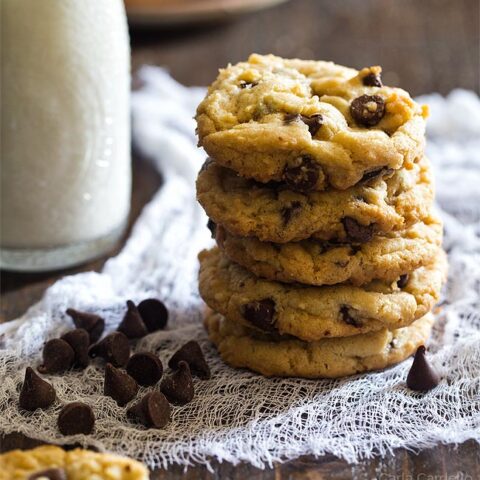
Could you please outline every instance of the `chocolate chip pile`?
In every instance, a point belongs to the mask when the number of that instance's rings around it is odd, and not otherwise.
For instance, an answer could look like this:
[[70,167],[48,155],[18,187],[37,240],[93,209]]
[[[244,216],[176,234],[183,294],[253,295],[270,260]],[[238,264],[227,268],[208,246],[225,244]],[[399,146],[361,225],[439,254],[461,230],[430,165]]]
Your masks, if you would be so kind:
[[248,368],[270,376],[338,377],[383,368],[401,361],[419,350],[407,384],[414,390],[430,390],[439,380],[427,367],[423,343],[427,340],[433,319],[430,313],[439,296],[444,266],[434,263],[442,258],[440,221],[432,214],[433,197],[428,160],[424,157],[424,134],[426,111],[412,100],[406,91],[383,85],[380,67],[368,67],[359,72],[329,63],[253,55],[246,61],[222,70],[197,110],[199,144],[210,154],[196,181],[198,199],[209,217],[208,225],[217,246],[200,254],[200,294],[214,313],[205,320],[206,328],[224,360],[232,366]]
[[[166,327],[168,319],[168,311],[163,303],[156,299],[147,299],[136,305],[131,300],[127,301],[127,310],[116,331],[108,334],[102,338],[105,326],[105,320],[96,314],[69,309],[65,312],[71,317],[76,328],[45,343],[41,363],[37,368],[38,373],[31,367],[27,367],[19,398],[19,408],[26,410],[47,409],[59,400],[53,385],[39,375],[56,375],[63,374],[72,369],[85,369],[93,359],[99,359],[99,363],[105,366],[103,393],[110,397],[121,407],[129,405],[125,412],[127,418],[148,428],[162,428],[171,420],[171,404],[182,405],[191,402],[194,396],[194,384],[192,375],[204,380],[211,378],[210,369],[197,341],[189,341],[173,354],[167,363],[172,372],[165,375],[162,361],[155,353],[144,351],[131,352],[137,339]],[[57,421],[59,431],[64,435],[92,434],[95,423],[95,411],[87,404],[76,401],[62,405]],[[141,386],[149,389],[142,397],[135,400]]]

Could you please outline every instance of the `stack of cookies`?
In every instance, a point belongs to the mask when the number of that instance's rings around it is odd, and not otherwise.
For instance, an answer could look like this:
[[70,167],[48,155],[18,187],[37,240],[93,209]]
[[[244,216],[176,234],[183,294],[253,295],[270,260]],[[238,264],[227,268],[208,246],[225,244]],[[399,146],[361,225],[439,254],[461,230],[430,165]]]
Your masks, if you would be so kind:
[[441,248],[442,224],[432,211],[434,193],[430,165],[424,154],[426,109],[415,103],[406,91],[382,85],[380,66],[356,70],[321,61],[288,60],[273,56],[252,55],[249,60],[222,70],[197,110],[199,143],[210,156],[197,179],[197,198],[207,213],[217,246],[200,254],[200,294],[211,309],[204,323],[225,362],[236,367],[245,367],[266,375],[310,377],[337,377],[386,367],[405,359],[427,340],[433,323],[432,311],[446,276],[446,257]]

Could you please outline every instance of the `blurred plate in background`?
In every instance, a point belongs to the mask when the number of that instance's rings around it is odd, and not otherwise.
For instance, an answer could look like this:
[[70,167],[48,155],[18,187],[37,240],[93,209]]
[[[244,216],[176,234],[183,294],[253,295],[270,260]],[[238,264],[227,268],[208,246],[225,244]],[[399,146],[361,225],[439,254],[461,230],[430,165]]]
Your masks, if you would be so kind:
[[125,0],[126,9],[130,24],[147,26],[149,25],[172,26],[223,21],[245,13],[252,12],[267,8],[277,4],[283,3],[288,0]]

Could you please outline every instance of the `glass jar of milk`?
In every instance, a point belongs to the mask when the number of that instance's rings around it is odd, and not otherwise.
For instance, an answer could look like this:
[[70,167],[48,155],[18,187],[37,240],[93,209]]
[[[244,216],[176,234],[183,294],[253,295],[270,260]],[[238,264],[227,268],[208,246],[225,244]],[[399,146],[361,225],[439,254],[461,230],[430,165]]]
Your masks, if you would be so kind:
[[129,212],[131,180],[129,106],[130,76],[130,56],[127,25],[122,0],[0,0],[2,39],[1,76],[1,194],[0,266],[7,269],[39,271],[71,266],[103,254],[113,247],[123,233]]

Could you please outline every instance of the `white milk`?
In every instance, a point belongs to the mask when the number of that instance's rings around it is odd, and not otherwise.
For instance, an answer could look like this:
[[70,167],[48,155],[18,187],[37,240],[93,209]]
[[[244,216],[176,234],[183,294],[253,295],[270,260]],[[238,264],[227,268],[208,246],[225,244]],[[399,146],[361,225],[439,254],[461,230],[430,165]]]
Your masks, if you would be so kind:
[[[130,165],[130,129],[129,120],[130,56],[126,19],[122,0],[1,0],[2,79],[1,118],[1,225],[0,240],[2,265],[16,269],[44,269],[77,263],[102,253],[121,235],[129,210],[131,178]],[[58,255],[52,260],[51,252],[56,250]],[[29,249],[36,257],[29,259]]]

